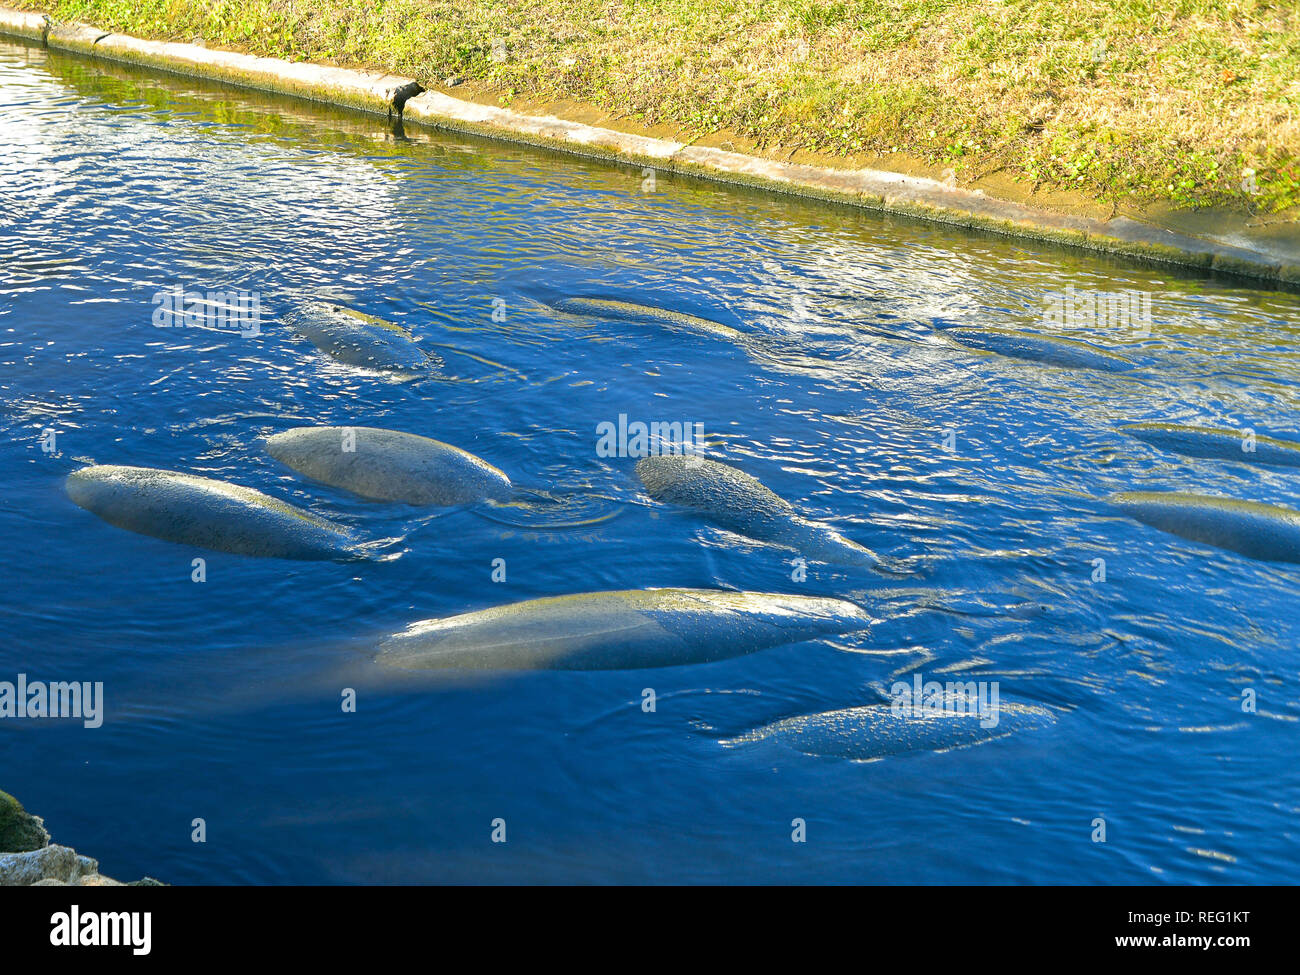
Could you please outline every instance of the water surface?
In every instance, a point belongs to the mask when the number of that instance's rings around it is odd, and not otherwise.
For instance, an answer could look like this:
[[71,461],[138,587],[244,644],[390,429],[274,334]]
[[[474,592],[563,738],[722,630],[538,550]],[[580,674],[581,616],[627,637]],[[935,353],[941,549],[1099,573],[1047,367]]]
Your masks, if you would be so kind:
[[[0,784],[45,818],[55,838],[99,858],[106,874],[183,883],[548,882],[1243,883],[1295,881],[1300,806],[1297,569],[1219,552],[1119,517],[1103,500],[1118,490],[1184,490],[1300,507],[1295,472],[1166,454],[1117,430],[1130,422],[1202,423],[1300,440],[1300,298],[1220,279],[659,174],[648,194],[640,170],[420,131],[394,132],[382,120],[0,44],[0,535],[4,540],[0,677],[105,682],[104,727],[16,720],[0,723]],[[771,650],[714,665],[643,672],[540,673],[439,684],[384,683],[368,660],[378,638],[411,622],[546,595],[653,585],[813,593],[857,600],[881,621],[869,633]],[[384,542],[383,558],[363,563],[296,563],[203,552],[115,529],[67,501],[62,479],[85,461],[178,469],[255,487]],[[619,418],[703,423],[711,457],[742,467],[809,515],[916,572],[903,578],[812,563],[797,582],[792,552],[744,540],[644,497],[627,458],[597,456],[596,426]],[[974,748],[857,763],[719,743],[779,718],[868,703],[912,674],[999,682],[1003,697],[1053,710],[1053,727]],[[265,454],[264,436],[307,423],[391,426],[473,450],[526,488],[517,505],[426,510],[367,502],[298,477]],[[1124,374],[1047,367],[963,347],[943,337],[945,326],[1040,329],[1048,296],[1064,291],[1150,294],[1151,330],[1083,326],[1069,332],[1134,361]],[[334,364],[292,333],[294,309],[323,296],[404,326],[444,365],[432,378],[402,384]],[[153,325],[153,295],[172,287],[260,294],[260,335]],[[565,295],[642,302],[723,324],[742,337],[556,312]],[[191,582],[192,558],[206,558],[206,583]],[[339,707],[347,687],[358,691],[356,714]],[[193,820],[206,821],[207,843],[191,842]],[[791,842],[794,819],[806,821],[807,843]]]

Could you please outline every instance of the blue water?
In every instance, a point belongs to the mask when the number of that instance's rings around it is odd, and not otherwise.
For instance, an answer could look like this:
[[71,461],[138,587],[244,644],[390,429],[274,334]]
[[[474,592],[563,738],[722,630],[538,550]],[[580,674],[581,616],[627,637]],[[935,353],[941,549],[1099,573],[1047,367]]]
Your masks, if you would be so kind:
[[[1188,490],[1300,507],[1296,473],[1165,454],[1116,430],[1129,421],[1199,422],[1300,439],[1300,299],[1293,293],[658,174],[653,194],[632,169],[386,125],[301,104],[0,45],[0,594],[0,678],[103,681],[105,723],[0,721],[0,786],[43,816],[55,839],[99,858],[106,874],[179,883],[546,882],[1242,883],[1295,881],[1300,858],[1298,567],[1252,561],[1116,517],[1103,500],[1121,489]],[[867,633],[779,648],[716,664],[637,672],[540,673],[436,683],[384,679],[368,658],[378,637],[414,621],[545,595],[655,585],[829,594],[861,602],[880,622]],[[388,542],[384,560],[301,564],[204,552],[116,529],[66,500],[61,480],[85,461],[181,469],[252,486]],[[596,456],[596,425],[619,417],[703,423],[711,456],[745,469],[805,512],[916,572],[901,578],[810,563],[805,582],[792,580],[791,552],[744,540],[644,497],[626,459]],[[868,703],[912,674],[999,682],[1003,698],[1051,708],[1055,726],[976,747],[857,763],[719,742],[777,718]],[[477,452],[527,489],[516,506],[425,511],[364,501],[295,476],[260,449],[264,435],[305,423],[391,425]],[[1096,326],[1076,333],[1136,362],[1128,374],[1050,368],[953,345],[936,325],[1039,328],[1047,293],[1075,290],[1151,294],[1151,334]],[[330,363],[285,323],[299,305],[323,295],[406,326],[445,364],[435,378],[400,384]],[[153,294],[173,285],[262,295],[261,336],[152,325]],[[745,333],[743,341],[558,313],[546,303],[569,293],[635,300],[715,319]],[[206,557],[207,582],[190,581],[194,557]],[[356,714],[339,706],[345,687],[358,691]],[[1256,691],[1258,711],[1242,712],[1242,689]],[[207,843],[191,842],[193,820],[205,820]]]

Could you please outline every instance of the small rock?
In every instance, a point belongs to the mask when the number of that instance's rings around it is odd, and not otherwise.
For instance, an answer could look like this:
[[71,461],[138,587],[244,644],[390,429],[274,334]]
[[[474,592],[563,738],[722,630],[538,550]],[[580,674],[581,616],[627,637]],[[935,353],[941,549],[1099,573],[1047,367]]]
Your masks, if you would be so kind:
[[91,887],[101,887],[124,886],[127,885],[97,873],[93,874],[89,874],[78,879],[75,884],[76,886]]
[[127,885],[100,874],[98,860],[77,854],[72,848],[49,843],[50,837],[43,825],[43,820],[26,812],[13,796],[0,791],[0,886],[166,886],[150,876]]
[[48,844],[50,838],[43,826],[43,820],[26,812],[18,801],[5,792],[0,791],[0,852],[24,852],[41,849]]
[[454,75],[447,78],[445,82],[446,87],[454,87],[460,85],[464,79],[457,75]]
[[69,847],[50,845],[41,849],[27,852],[0,854],[0,886],[29,886],[47,878],[69,884],[85,875],[98,873],[98,863],[92,858],[81,856]]

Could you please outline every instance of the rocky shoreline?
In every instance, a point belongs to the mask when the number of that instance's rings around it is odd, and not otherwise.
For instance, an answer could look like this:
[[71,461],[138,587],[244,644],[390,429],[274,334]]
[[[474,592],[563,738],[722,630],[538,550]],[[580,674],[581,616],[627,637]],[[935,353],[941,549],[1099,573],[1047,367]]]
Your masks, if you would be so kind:
[[27,812],[15,798],[0,790],[0,886],[162,886],[161,882],[149,877],[126,884],[100,874],[98,860],[79,854],[71,848],[51,843],[42,819]]

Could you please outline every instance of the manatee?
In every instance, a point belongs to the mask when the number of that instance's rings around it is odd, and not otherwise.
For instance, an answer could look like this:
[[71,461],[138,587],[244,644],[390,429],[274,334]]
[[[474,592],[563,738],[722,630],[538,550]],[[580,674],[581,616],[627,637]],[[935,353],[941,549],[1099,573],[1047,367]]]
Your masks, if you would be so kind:
[[793,549],[808,559],[845,566],[876,567],[880,561],[874,553],[824,525],[802,518],[792,505],[771,491],[755,478],[729,465],[690,455],[653,455],[637,461],[635,472],[652,499],[697,510],[723,528],[749,538]]
[[414,505],[455,505],[487,499],[503,499],[511,493],[511,482],[503,472],[473,454],[434,439],[393,430],[370,427],[296,427],[266,439],[267,452],[292,469],[314,479],[372,500],[403,502]]
[[895,709],[889,704],[876,704],[787,718],[763,726],[737,738],[721,742],[731,746],[770,740],[813,756],[871,760],[912,751],[947,751],[979,744],[1025,731],[1048,727],[1056,722],[1051,711],[1034,705],[1000,703],[996,709],[980,712],[972,699],[962,704],[940,708]]
[[1194,457],[1229,460],[1273,466],[1300,467],[1300,444],[1258,435],[1248,440],[1242,431],[1160,423],[1129,424],[1120,428],[1127,434],[1163,450]]
[[1228,550],[1259,560],[1300,563],[1300,512],[1267,504],[1206,495],[1166,492],[1129,492],[1115,495],[1110,501],[1124,513],[1143,523],[1178,536]]
[[388,373],[404,379],[429,373],[437,362],[416,345],[411,334],[400,326],[357,311],[333,304],[315,304],[307,307],[295,323],[295,328],[320,350],[336,360],[351,366]]
[[237,554],[295,559],[337,559],[350,557],[355,540],[344,528],[259,491],[217,480],[170,471],[128,466],[107,465],[86,467],[68,476],[65,488],[72,501],[115,526],[169,541]]
[[588,297],[567,297],[553,302],[552,307],[566,313],[635,322],[646,322],[734,339],[744,339],[744,333],[718,322],[662,308],[617,300]]
[[1033,361],[1049,365],[1117,372],[1130,369],[1134,366],[1130,360],[1086,342],[1029,332],[988,328],[957,327],[945,329],[942,333],[963,346],[1008,357]]
[[867,628],[873,620],[856,604],[832,598],[716,590],[653,589],[591,593],[535,599],[462,615],[419,622],[381,642],[376,660],[386,666],[410,669],[527,670],[610,670],[664,667],[721,660],[780,645]]

